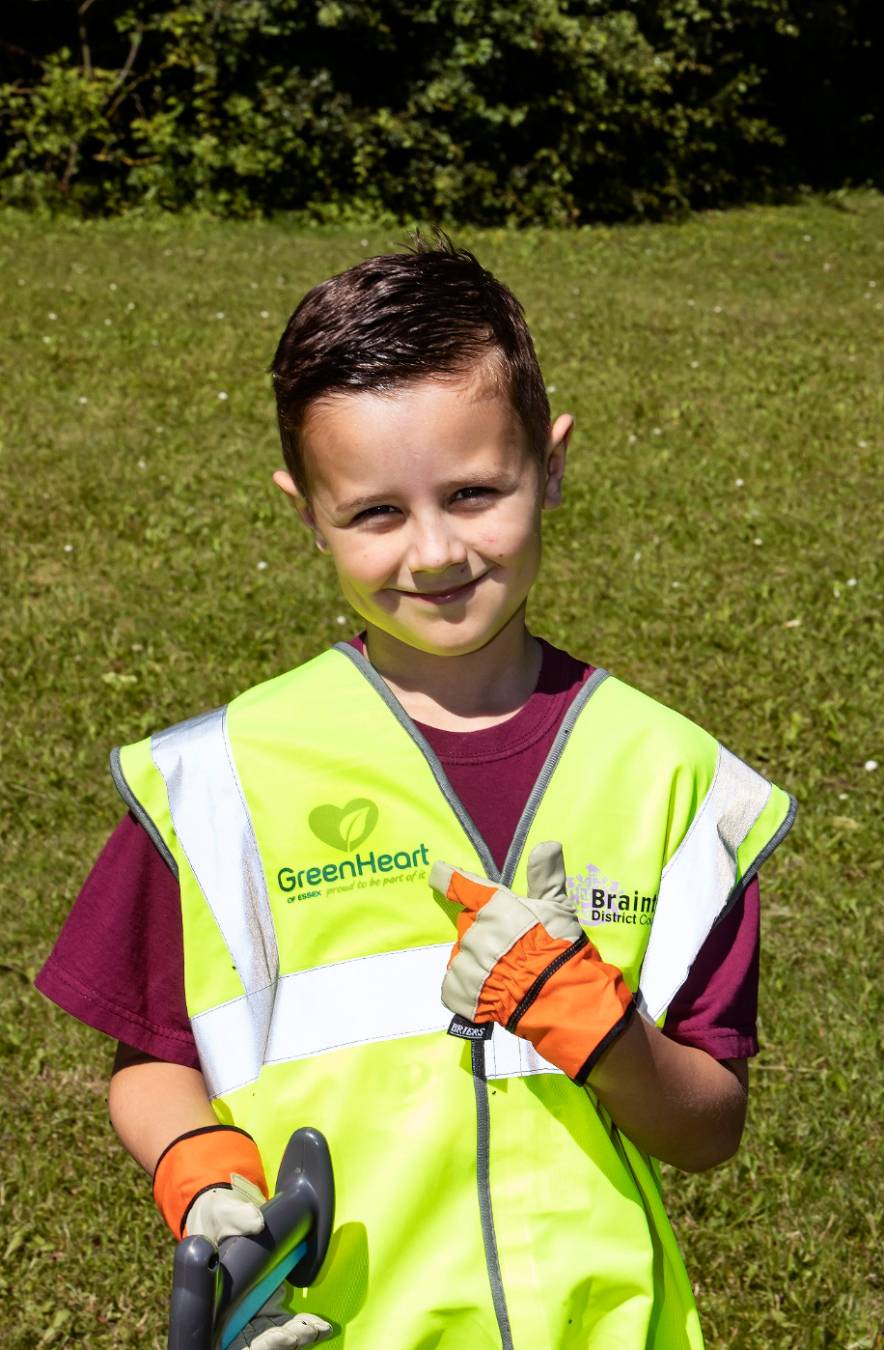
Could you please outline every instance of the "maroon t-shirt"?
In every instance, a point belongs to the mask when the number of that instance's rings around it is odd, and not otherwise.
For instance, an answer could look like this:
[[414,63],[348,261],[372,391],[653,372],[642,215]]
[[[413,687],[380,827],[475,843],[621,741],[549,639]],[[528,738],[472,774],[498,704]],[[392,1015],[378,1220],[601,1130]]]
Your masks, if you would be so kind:
[[[184,1000],[182,927],[178,883],[147,834],[132,816],[126,816],[115,830],[86,881],[36,983],[40,991],[83,1022],[154,1057],[194,1067],[200,1067]],[[476,732],[454,732],[417,724],[443,765],[446,775],[501,868],[528,797],[567,710],[593,668],[543,642],[543,660],[537,689],[521,710],[505,722]],[[756,1023],[758,972],[759,895],[757,880],[752,880],[724,921],[711,932],[686,982],[670,1006],[664,1030],[674,1040],[703,1049],[717,1059],[744,1058],[757,1054]]]

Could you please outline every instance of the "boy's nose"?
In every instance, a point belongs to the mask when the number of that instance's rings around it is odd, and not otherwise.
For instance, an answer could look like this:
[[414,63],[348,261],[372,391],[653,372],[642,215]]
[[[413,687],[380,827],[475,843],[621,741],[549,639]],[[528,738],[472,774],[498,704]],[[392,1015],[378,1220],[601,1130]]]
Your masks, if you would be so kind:
[[415,522],[407,558],[407,564],[412,572],[428,572],[439,573],[463,564],[467,561],[466,545],[449,523],[443,520],[434,519],[421,522]]

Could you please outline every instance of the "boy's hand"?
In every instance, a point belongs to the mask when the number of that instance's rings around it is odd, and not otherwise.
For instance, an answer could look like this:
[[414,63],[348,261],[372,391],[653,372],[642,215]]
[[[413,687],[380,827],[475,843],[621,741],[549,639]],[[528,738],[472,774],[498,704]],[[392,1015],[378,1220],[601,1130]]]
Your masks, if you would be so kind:
[[215,1125],[191,1130],[175,1139],[164,1149],[155,1167],[153,1189],[156,1203],[177,1240],[186,1235],[203,1234],[216,1244],[225,1236],[260,1232],[265,1225],[260,1209],[268,1193],[261,1158],[254,1140],[244,1131],[234,1127]]
[[535,846],[528,859],[529,898],[522,898],[505,888],[441,862],[434,863],[429,878],[432,888],[463,907],[457,921],[458,933],[442,988],[442,1002],[452,1011],[479,1023],[494,1021],[532,1042],[539,1053],[582,1085],[602,1053],[628,1023],[634,1009],[633,998],[618,968],[603,962],[579,924],[573,902],[568,897],[561,844],[550,842]]
[[[204,1236],[217,1246],[227,1238],[260,1233],[266,1225],[261,1209],[266,1197],[260,1185],[244,1176],[232,1171],[225,1182],[201,1191],[187,1208],[184,1230],[186,1236]],[[288,1284],[284,1281],[231,1344],[230,1350],[296,1350],[326,1340],[335,1330],[328,1322],[310,1313],[294,1314],[284,1306]],[[223,1168],[225,1164],[238,1154],[240,1162],[248,1160],[248,1144],[255,1150],[254,1169],[264,1183],[256,1148],[249,1137],[238,1131],[229,1131],[225,1139],[222,1131],[212,1132],[223,1136],[188,1146],[189,1141],[199,1139],[201,1135],[188,1135],[171,1146],[163,1157],[168,1157],[176,1147],[180,1150],[178,1158],[170,1158],[169,1168],[187,1168],[192,1177],[196,1158],[212,1172]],[[161,1178],[168,1188],[171,1178]]]
[[229,1350],[295,1350],[316,1344],[329,1338],[334,1332],[334,1328],[323,1319],[309,1313],[294,1314],[284,1308],[285,1290],[289,1287],[284,1284],[264,1305],[238,1336],[232,1341]]
[[258,1234],[266,1226],[260,1209],[266,1198],[258,1186],[244,1177],[232,1173],[229,1186],[212,1187],[196,1197],[188,1212],[185,1227],[185,1236],[203,1235],[217,1247],[226,1237]]

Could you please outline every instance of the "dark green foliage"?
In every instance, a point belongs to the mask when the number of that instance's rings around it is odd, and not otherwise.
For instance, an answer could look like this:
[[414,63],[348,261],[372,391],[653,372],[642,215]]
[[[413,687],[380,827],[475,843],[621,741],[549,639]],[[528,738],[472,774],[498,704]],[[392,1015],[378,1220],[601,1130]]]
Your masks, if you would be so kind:
[[873,66],[878,6],[870,0],[813,5],[791,0],[499,0],[134,0],[5,0],[7,79],[0,86],[0,194],[7,202],[113,213],[138,206],[195,207],[235,215],[293,209],[323,220],[352,216],[427,217],[487,223],[569,223],[664,215],[808,186],[833,189],[849,181],[882,181],[880,80]]

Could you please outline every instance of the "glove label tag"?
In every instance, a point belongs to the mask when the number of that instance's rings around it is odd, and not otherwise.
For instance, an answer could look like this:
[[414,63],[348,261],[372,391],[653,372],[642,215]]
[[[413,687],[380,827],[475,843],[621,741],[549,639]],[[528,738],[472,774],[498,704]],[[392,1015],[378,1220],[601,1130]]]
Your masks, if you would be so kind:
[[463,1017],[459,1014],[455,1014],[448,1028],[448,1034],[468,1041],[482,1041],[490,1039],[493,1031],[493,1022],[478,1024]]

